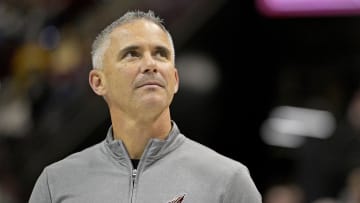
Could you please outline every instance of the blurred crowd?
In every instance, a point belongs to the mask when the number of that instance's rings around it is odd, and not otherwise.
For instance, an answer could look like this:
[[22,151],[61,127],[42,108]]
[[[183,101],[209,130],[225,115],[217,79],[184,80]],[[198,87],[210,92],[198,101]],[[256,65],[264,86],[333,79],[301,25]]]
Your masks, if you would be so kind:
[[[306,194],[302,187],[298,184],[292,181],[288,182],[275,183],[267,188],[266,192],[264,195],[264,203],[301,203],[310,202],[305,199],[307,199]],[[340,189],[336,195],[323,196],[315,198],[316,199],[311,200],[311,203],[360,203],[360,168],[353,168],[346,177],[344,186]]]
[[[81,34],[83,28],[78,25],[79,21],[74,21],[70,24],[65,24],[66,12],[73,5],[70,0],[56,1],[0,1],[0,47],[1,55],[0,61],[1,65],[0,78],[0,203],[17,203],[26,201],[34,180],[42,165],[54,158],[50,151],[46,154],[40,149],[46,146],[53,147],[55,138],[60,133],[61,129],[74,119],[77,115],[80,101],[85,101],[87,90],[87,83],[85,75],[90,66],[89,61],[89,42],[91,35]],[[59,150],[55,156],[61,156],[64,151]]]

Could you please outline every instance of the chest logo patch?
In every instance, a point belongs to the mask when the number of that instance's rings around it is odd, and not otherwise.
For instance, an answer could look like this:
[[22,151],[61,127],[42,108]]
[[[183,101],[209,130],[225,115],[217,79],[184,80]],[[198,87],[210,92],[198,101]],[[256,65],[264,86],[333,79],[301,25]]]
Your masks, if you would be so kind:
[[170,203],[182,203],[185,197],[185,194],[181,194],[183,195],[179,195],[177,196],[173,199],[167,202]]

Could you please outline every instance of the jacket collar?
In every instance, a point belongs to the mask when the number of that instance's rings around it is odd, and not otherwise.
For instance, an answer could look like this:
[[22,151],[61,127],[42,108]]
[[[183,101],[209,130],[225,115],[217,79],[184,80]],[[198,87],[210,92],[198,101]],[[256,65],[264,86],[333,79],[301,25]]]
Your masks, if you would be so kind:
[[[150,164],[152,162],[162,157],[175,149],[183,143],[185,139],[184,135],[180,133],[180,131],[178,127],[174,121],[172,121],[172,128],[169,134],[165,140],[161,140],[156,138],[151,138],[146,146],[140,161],[142,161]],[[111,125],[108,130],[107,135],[105,141],[105,145],[110,151],[114,157],[124,164],[125,163],[129,163],[130,158],[125,146],[121,140],[115,140],[113,134],[113,129]]]

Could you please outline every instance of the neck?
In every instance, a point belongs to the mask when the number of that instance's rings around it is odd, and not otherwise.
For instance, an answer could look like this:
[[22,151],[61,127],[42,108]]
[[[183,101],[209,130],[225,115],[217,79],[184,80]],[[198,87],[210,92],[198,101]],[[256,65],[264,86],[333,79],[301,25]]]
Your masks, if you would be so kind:
[[122,141],[125,145],[131,159],[140,159],[146,146],[150,139],[154,138],[161,139],[165,139],[168,135],[171,129],[171,122],[169,110],[167,110],[157,117],[150,119],[145,119],[141,116],[137,119],[126,117],[126,115],[122,115],[111,113],[112,125],[113,127],[114,139],[118,139]]

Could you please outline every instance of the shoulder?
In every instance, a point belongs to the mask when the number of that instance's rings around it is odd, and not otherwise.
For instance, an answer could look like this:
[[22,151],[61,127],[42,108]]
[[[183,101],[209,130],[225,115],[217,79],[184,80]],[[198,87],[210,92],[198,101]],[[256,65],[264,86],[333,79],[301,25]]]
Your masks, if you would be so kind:
[[191,156],[194,161],[201,164],[206,167],[210,167],[214,169],[215,170],[223,172],[224,174],[229,173],[229,175],[235,173],[248,173],[248,168],[241,162],[218,152],[211,148],[196,141],[186,138],[185,142],[182,146],[186,152],[183,152],[189,156]]
[[202,174],[200,175],[207,178],[205,179],[209,179],[209,177],[215,177],[216,182],[223,188],[224,200],[223,202],[233,202],[260,203],[262,198],[252,178],[249,170],[246,165],[239,161],[226,156],[202,144],[187,138],[183,146],[185,148],[182,150],[187,150],[187,157],[192,160],[193,164],[191,168],[194,169],[194,168]]
[[66,157],[47,166],[46,169],[48,172],[57,171],[55,172],[64,171],[69,171],[78,169],[82,169],[94,164],[99,161],[104,154],[103,142],[101,142],[97,144],[84,149],[78,152],[71,154]]

